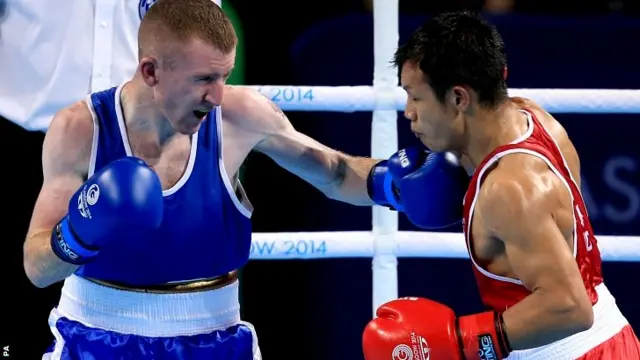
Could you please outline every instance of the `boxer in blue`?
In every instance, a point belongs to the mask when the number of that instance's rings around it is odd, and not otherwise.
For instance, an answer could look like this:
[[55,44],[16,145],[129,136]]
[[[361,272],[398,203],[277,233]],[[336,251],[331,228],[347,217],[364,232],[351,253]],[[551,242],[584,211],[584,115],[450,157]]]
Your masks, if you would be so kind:
[[[427,227],[439,222],[458,220],[454,210],[450,218],[426,211],[422,196],[440,198],[441,189],[451,187],[460,170],[446,162],[441,154],[428,154],[423,150],[404,150],[384,161],[350,156],[327,147],[296,131],[282,112],[266,98],[251,89],[224,85],[235,63],[236,36],[229,20],[212,0],[158,0],[147,12],[138,31],[139,64],[134,77],[122,85],[92,94],[58,113],[47,130],[42,156],[44,179],[24,246],[24,265],[27,276],[38,288],[64,281],[59,303],[50,313],[49,324],[55,339],[44,359],[213,359],[246,360],[261,358],[254,327],[240,319],[237,272],[248,260],[251,236],[251,205],[236,175],[250,150],[262,152],[333,199],[361,206],[384,205],[403,211]],[[403,192],[415,192],[419,196],[403,197]]]

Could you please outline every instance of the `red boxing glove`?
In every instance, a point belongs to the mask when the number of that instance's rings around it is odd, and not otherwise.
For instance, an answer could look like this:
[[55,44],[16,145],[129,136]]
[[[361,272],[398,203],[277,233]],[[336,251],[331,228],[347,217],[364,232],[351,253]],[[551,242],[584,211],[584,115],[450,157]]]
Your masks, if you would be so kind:
[[458,360],[496,360],[506,358],[510,351],[501,316],[494,312],[488,312],[456,318],[455,314],[449,307],[424,298],[401,298],[384,304],[377,309],[377,317],[368,323],[363,334],[363,351],[366,360],[424,360],[435,359]]

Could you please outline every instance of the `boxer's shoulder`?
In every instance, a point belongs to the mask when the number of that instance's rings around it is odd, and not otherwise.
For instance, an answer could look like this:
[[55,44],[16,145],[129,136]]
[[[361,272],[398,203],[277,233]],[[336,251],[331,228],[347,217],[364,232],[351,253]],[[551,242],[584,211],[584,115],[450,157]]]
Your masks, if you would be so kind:
[[512,97],[511,99],[512,103],[516,105],[519,109],[524,109],[530,112],[540,121],[546,126],[551,121],[555,121],[552,115],[547,112],[541,105],[531,99],[519,97]]
[[227,120],[236,122],[243,121],[252,121],[255,116],[255,106],[259,101],[258,97],[260,94],[256,91],[250,88],[246,87],[230,85],[225,85],[225,92],[221,106],[222,106],[224,116]]
[[[515,154],[503,157],[484,179],[477,200],[476,211],[482,214],[482,218],[489,229],[494,229],[498,232],[507,231],[510,226],[515,225],[514,231],[518,231],[517,227],[521,225],[523,221],[537,221],[539,215],[552,214],[571,197],[566,196],[567,190],[562,184],[561,179],[555,175],[542,159],[526,154]],[[519,221],[509,221],[515,218]],[[569,210],[572,205],[568,204]]]
[[557,140],[567,138],[566,132],[563,126],[548,112],[544,108],[534,101],[526,98],[515,97],[510,100],[518,107],[526,110],[532,113],[551,135]]
[[247,128],[256,133],[264,134],[265,136],[281,130],[291,125],[285,114],[282,111],[275,103],[258,91],[249,87],[228,85],[225,90],[225,94],[222,106],[225,120],[243,128]]
[[93,128],[94,124],[91,112],[86,101],[82,100],[62,109],[56,113],[47,132],[48,135],[53,131],[55,134],[75,138],[79,136],[89,138],[86,140],[91,140],[93,135]]
[[43,145],[43,169],[45,173],[52,172],[73,172],[83,176],[87,174],[90,158],[91,150],[93,143],[94,124],[91,113],[85,101],[79,101],[59,111],[53,118],[47,131]]
[[511,101],[515,104],[520,107],[524,107],[532,109],[541,109],[539,105],[534,101],[530,99],[521,97],[510,97]]

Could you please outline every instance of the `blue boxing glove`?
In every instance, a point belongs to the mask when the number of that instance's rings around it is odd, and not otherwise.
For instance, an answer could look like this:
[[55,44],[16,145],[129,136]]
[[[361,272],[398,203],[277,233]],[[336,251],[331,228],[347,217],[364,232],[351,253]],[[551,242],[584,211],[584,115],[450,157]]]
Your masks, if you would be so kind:
[[418,169],[425,161],[429,153],[425,148],[412,147],[400,150],[394,154],[387,160],[382,161],[376,164],[371,170],[368,179],[368,192],[370,197],[376,204],[388,207],[395,210],[403,212],[405,211],[402,201],[400,197],[399,189],[390,168],[394,169],[396,178],[400,178]]
[[405,151],[401,150],[390,158],[388,167],[394,182],[398,189],[404,211],[411,222],[417,226],[430,230],[447,227],[458,223],[462,220],[463,206],[463,200],[469,184],[470,177],[452,154],[428,152],[424,150],[409,149]]
[[163,214],[163,206],[162,187],[159,179],[153,170],[146,165],[143,161],[133,157],[127,157],[115,161],[106,166],[87,180],[70,200],[68,213],[54,228],[51,241],[53,251],[63,261],[78,265],[85,264],[99,254],[99,249],[111,239],[117,239],[121,233],[159,228]]
[[412,147],[400,150],[392,155],[388,160],[381,161],[373,167],[369,175],[368,182],[368,189],[370,198],[378,205],[386,206],[398,211],[404,212],[405,210],[398,185],[396,180],[400,180],[405,176],[417,170],[425,161],[430,152],[426,149],[421,147]]
[[398,151],[387,160],[376,164],[370,173],[368,181],[368,187],[370,198],[377,204],[389,207],[406,213],[408,217],[415,225],[425,229],[436,229],[454,225],[462,219],[462,201],[469,183],[469,177],[461,166],[454,161],[447,159],[447,153],[433,153],[423,148],[413,147]]

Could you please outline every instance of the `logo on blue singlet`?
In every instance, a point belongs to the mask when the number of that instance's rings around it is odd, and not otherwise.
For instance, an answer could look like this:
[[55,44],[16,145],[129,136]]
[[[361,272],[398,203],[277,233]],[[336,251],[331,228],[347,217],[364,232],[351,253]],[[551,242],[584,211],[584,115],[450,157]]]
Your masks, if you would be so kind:
[[152,5],[158,1],[156,0],[140,0],[139,5],[139,15],[140,19],[142,19]]

